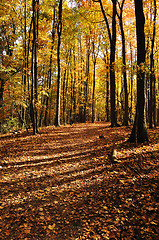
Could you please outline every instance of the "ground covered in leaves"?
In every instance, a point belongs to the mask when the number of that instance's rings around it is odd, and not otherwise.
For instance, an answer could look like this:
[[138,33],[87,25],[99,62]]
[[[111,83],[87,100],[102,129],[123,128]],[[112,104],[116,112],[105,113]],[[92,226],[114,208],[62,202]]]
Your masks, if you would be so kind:
[[[0,204],[0,221],[1,225],[0,232],[0,239],[16,240],[21,239],[51,240],[110,239],[146,239],[158,239],[158,192],[159,128],[149,131],[149,143],[140,145],[130,144],[126,142],[131,131],[131,127],[126,127],[110,128],[110,124],[106,123],[98,123],[92,124],[89,123],[85,124],[77,124],[70,126],[63,126],[59,128],[49,127],[40,129],[39,134],[35,136],[23,132],[15,134],[0,135],[0,156],[1,158],[0,169],[1,178],[0,179],[1,199]],[[110,156],[111,150],[114,143],[117,152],[116,161],[112,164]]]

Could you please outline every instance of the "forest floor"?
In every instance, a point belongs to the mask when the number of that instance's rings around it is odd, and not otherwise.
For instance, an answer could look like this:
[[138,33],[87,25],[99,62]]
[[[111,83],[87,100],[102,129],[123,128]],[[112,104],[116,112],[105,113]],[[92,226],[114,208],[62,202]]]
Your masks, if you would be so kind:
[[[0,232],[0,239],[17,240],[22,239],[27,240],[32,239],[41,240],[78,240],[83,239],[87,240],[94,239],[98,240],[107,239],[140,240],[159,239],[158,224],[158,192],[159,138],[159,127],[152,130],[148,130],[149,138],[149,143],[145,144],[130,144],[126,142],[131,132],[131,127],[126,127],[110,128],[110,124],[101,122],[93,124],[89,123],[83,124],[77,124],[62,126],[58,128],[52,127],[41,128],[39,132],[35,137],[31,133],[21,132],[17,134],[10,134],[0,135],[0,187],[1,191],[0,208],[0,221],[1,225]],[[114,143],[117,152],[116,161],[112,164],[110,155]],[[105,138],[99,138],[102,134]]]

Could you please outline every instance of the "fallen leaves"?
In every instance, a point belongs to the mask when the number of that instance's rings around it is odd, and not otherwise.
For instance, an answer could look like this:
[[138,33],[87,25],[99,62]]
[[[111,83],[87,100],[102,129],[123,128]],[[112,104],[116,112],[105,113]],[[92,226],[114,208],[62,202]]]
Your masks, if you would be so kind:
[[48,229],[53,230],[55,228],[55,224],[51,225],[50,226],[49,224]]
[[[51,239],[58,240],[65,239],[70,240],[79,239],[131,239],[157,239],[158,233],[158,220],[157,215],[158,207],[157,203],[158,195],[157,191],[158,187],[158,172],[159,136],[151,130],[150,135],[151,142],[147,145],[130,145],[124,141],[129,133],[127,127],[118,128],[114,130],[104,123],[98,124],[85,124],[53,128],[50,127],[41,129],[41,133],[36,136],[27,136],[22,134],[17,137],[3,138],[1,142],[1,150],[3,154],[1,173],[1,188],[2,196],[0,209],[2,213],[0,219],[2,226],[0,233],[3,239]],[[116,142],[117,160],[113,165],[110,160],[110,154],[113,142]],[[99,132],[102,132],[104,139],[98,139]],[[7,148],[7,152],[2,151],[4,144]],[[159,131],[158,127],[155,131]]]

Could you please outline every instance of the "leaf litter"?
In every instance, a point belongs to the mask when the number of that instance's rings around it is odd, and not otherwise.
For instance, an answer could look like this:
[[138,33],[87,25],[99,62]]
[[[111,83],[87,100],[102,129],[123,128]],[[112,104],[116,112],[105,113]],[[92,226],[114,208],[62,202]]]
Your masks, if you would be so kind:
[[[131,127],[110,128],[108,123],[97,123],[93,124],[87,123],[62,126],[59,128],[51,127],[41,128],[39,134],[35,136],[22,132],[17,135],[4,135],[0,136],[1,174],[0,182],[1,186],[0,217],[1,226],[0,233],[1,239],[52,239],[56,240],[83,239],[129,239],[158,239],[158,170],[159,148],[159,128],[148,130],[150,140],[148,144],[130,144],[126,141],[131,131]],[[112,164],[110,156],[113,144],[115,144],[116,152],[116,161]],[[98,137],[101,135],[105,136],[102,138]]]

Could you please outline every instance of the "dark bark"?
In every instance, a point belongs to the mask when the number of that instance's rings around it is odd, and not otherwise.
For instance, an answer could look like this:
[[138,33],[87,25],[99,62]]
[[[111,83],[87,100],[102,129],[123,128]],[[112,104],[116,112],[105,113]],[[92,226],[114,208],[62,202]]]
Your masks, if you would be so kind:
[[73,77],[72,68],[70,68],[71,83],[71,90],[70,103],[70,119],[69,120],[70,124],[72,124],[72,120],[73,106]]
[[36,133],[38,133],[37,113],[37,109],[36,105],[38,101],[38,65],[37,61],[38,57],[38,29],[39,13],[39,0],[37,0],[36,3],[36,16],[35,21],[36,19],[35,26],[35,60],[34,73],[35,89],[34,93],[35,95],[35,125]]
[[3,79],[0,79],[0,84],[1,82],[0,87],[0,108],[4,107],[3,106],[3,99],[4,87],[4,83],[5,83]]
[[118,126],[117,122],[116,109],[116,105],[115,94],[116,90],[115,83],[115,71],[114,67],[115,59],[116,41],[116,14],[117,14],[116,10],[116,6],[117,0],[112,0],[113,8],[112,25],[112,32],[111,34],[109,23],[103,7],[102,0],[97,1],[100,3],[101,10],[106,24],[109,38],[110,44],[110,92],[111,118],[111,126],[113,127]]
[[106,84],[106,106],[105,104],[106,110],[106,120],[108,123],[109,119],[109,82],[107,79]]
[[32,50],[32,61],[31,72],[32,76],[31,93],[30,111],[30,115],[32,123],[33,128],[33,132],[34,136],[38,131],[37,124],[37,111],[36,107],[37,99],[37,62],[38,44],[38,10],[39,0],[33,0],[32,4],[33,12],[33,33]]
[[[33,134],[37,133],[36,132],[35,127],[35,121],[34,106],[34,52],[35,40],[33,36],[32,47],[32,55],[31,70],[31,78],[32,76],[31,83],[31,92],[30,107],[30,116],[32,124],[33,130]],[[33,21],[33,29],[35,26],[35,9],[34,4],[35,6],[35,0],[32,1],[33,15],[32,17]]]
[[145,36],[144,29],[145,19],[143,9],[143,1],[141,0],[135,0],[135,8],[136,24],[137,44],[137,67],[138,65],[137,74],[137,98],[136,113],[135,120],[129,141],[132,142],[143,142],[148,141],[148,137],[146,123],[146,113],[145,109],[146,105],[145,86],[145,73],[144,69],[145,65]]
[[57,28],[58,38],[57,55],[57,64],[58,68],[57,85],[57,92],[56,109],[55,126],[60,126],[60,101],[61,85],[61,74],[60,57],[60,49],[61,43],[62,27],[62,0],[59,0],[59,10],[58,23]]
[[121,32],[122,40],[122,54],[123,66],[122,73],[123,71],[124,87],[124,98],[125,102],[124,115],[124,120],[123,125],[127,126],[128,124],[128,95],[127,82],[126,65],[126,56],[125,41],[125,37],[123,23],[123,16],[122,18],[124,4],[125,0],[123,0],[121,6],[118,1],[118,3],[120,10],[120,14],[117,14],[117,15],[119,19],[120,28]]
[[132,54],[132,50],[131,41],[130,43],[130,47],[131,61],[131,74],[130,72],[131,76],[130,74],[131,86],[131,108],[130,106],[131,114],[131,123],[132,121],[132,111],[133,97],[133,65]]
[[47,126],[49,122],[48,117],[49,104],[49,100],[51,92],[51,88],[52,72],[52,58],[54,45],[55,35],[55,5],[54,8],[53,20],[52,31],[52,43],[51,50],[50,61],[48,75],[48,96],[46,96],[46,107],[45,111],[44,122],[45,126]]
[[112,34],[111,45],[110,62],[110,90],[111,108],[111,126],[113,127],[117,126],[116,106],[115,95],[116,88],[115,81],[115,71],[114,67],[115,59],[116,39],[116,0],[113,0],[113,10],[112,27]]

